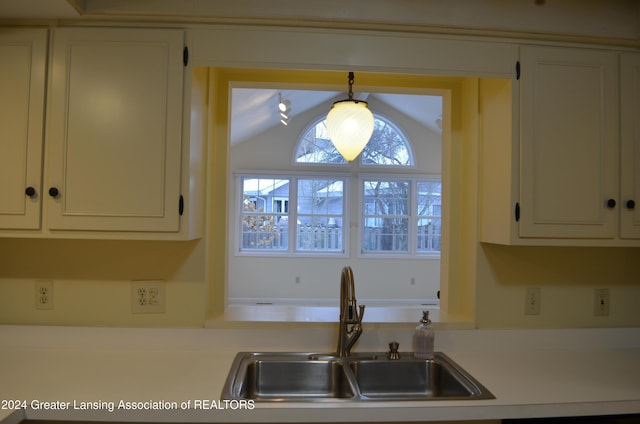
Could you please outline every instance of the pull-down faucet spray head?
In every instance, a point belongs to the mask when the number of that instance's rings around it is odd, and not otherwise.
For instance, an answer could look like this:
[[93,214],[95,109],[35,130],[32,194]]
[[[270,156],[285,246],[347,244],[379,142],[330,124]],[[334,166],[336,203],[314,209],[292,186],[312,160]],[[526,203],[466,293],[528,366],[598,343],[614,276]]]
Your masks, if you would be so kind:
[[352,269],[348,266],[343,268],[341,275],[340,286],[340,319],[339,336],[337,354],[340,356],[348,356],[352,347],[362,333],[362,329],[361,324],[364,313],[365,306],[361,305],[356,309],[357,303],[355,295],[355,284]]

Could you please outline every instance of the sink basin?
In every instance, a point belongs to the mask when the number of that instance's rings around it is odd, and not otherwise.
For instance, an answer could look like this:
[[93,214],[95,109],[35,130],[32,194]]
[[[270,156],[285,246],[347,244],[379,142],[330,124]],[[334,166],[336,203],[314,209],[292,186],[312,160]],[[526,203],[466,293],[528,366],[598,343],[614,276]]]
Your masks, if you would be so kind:
[[354,391],[350,385],[345,373],[343,364],[336,360],[314,360],[303,358],[289,357],[263,357],[259,356],[246,361],[246,373],[239,392],[244,398],[262,400],[302,399],[350,398],[354,396]]
[[259,401],[349,401],[490,399],[494,398],[490,392],[443,353],[435,353],[433,359],[426,360],[416,359],[409,353],[402,353],[399,360],[387,359],[386,353],[360,353],[347,357],[322,354],[296,352],[282,353],[263,353],[241,352],[236,355],[223,390],[222,399],[251,399]]
[[488,392],[467,374],[442,355],[437,355],[431,360],[418,360],[413,358],[396,360],[357,360],[350,362],[349,366],[355,377],[359,391],[365,397],[375,399],[432,399],[436,400],[445,399],[462,399],[485,398]]

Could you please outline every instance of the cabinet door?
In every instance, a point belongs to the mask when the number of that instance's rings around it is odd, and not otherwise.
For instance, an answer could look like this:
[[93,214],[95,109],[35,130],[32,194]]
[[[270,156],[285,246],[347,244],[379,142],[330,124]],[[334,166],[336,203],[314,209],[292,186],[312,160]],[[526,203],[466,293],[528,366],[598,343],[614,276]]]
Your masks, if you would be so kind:
[[0,33],[0,229],[36,229],[40,227],[42,151],[43,139],[47,31],[43,29],[15,29],[9,28]]
[[621,223],[620,234],[622,238],[640,239],[640,98],[640,54],[623,54],[621,58],[621,183],[621,199],[620,211]]
[[522,47],[521,52],[521,172],[519,237],[564,238],[613,238],[617,236],[618,206],[607,208],[608,200],[618,203],[618,96],[617,57],[616,53],[580,49],[535,47]]
[[170,232],[179,231],[179,210],[183,65],[182,60],[183,32],[173,30],[137,29],[68,28],[54,30],[49,128],[46,155],[46,187],[57,190],[57,196],[47,195],[47,226],[54,230],[141,231]]

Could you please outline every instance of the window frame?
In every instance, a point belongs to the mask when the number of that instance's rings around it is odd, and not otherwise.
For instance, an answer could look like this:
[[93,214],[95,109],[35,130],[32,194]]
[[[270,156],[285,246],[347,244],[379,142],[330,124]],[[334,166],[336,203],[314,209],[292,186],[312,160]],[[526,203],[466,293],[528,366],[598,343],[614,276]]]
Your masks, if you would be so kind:
[[[349,197],[352,173],[304,172],[293,172],[239,171],[234,173],[236,184],[234,207],[237,211],[236,215],[236,223],[234,229],[234,256],[271,257],[320,257],[343,258],[349,257],[350,243],[350,222]],[[285,179],[289,181],[289,192],[287,232],[287,249],[257,249],[243,248],[241,227],[243,216],[242,211],[238,209],[241,205],[244,196],[243,181],[248,178],[277,179]],[[343,194],[342,198],[343,206],[342,220],[343,224],[342,239],[342,249],[325,251],[319,250],[297,250],[297,229],[293,223],[297,223],[298,217],[298,181],[308,179],[341,180],[343,184]]]
[[[242,247],[242,232],[240,228],[243,217],[242,211],[237,212],[234,234],[234,255],[239,256],[278,257],[319,257],[348,258],[354,250],[358,258],[367,259],[383,259],[387,258],[404,259],[439,259],[442,251],[419,251],[417,244],[419,235],[417,229],[418,220],[425,218],[417,213],[418,195],[417,186],[419,182],[438,182],[442,185],[441,174],[391,173],[360,173],[357,166],[352,173],[318,172],[264,172],[240,171],[235,173],[236,183],[236,191],[235,208],[240,208],[244,194],[242,182],[244,178],[285,179],[289,181],[289,203],[287,241],[287,249],[246,249]],[[342,247],[341,251],[297,250],[297,230],[293,225],[298,219],[298,181],[306,179],[330,179],[343,181]],[[408,249],[401,251],[364,251],[365,201],[364,184],[366,180],[399,181],[409,181],[408,228],[416,230],[408,232]],[[357,216],[351,213],[352,206],[350,200],[353,184],[357,184]],[[356,222],[357,230],[357,241],[353,247],[350,237],[352,222]],[[442,215],[438,218],[442,221]]]
[[[393,164],[365,163],[364,158],[364,150],[352,164],[345,160],[340,162],[298,162],[297,160],[299,147],[305,136],[309,131],[326,120],[326,115],[321,115],[312,120],[310,124],[304,127],[297,139],[293,151],[291,162],[294,167],[332,167],[344,169],[352,169],[355,164],[358,168],[367,169],[371,172],[376,169],[417,169],[414,148],[411,141],[400,127],[392,120],[385,115],[373,110],[372,111],[375,120],[379,120],[392,129],[403,139],[407,150],[408,160],[408,164]],[[339,155],[337,149],[334,151]]]
[[[234,250],[236,254],[246,256],[280,256],[282,252],[289,251],[290,239],[287,239],[287,249],[252,249],[243,247],[243,239],[244,233],[241,228],[245,217],[252,214],[245,214],[243,207],[245,194],[243,181],[246,179],[259,179],[288,180],[289,188],[289,199],[291,198],[291,185],[290,176],[279,173],[248,173],[244,174],[237,174],[236,178],[235,215],[234,237],[236,241]],[[276,212],[273,211],[267,212],[266,211],[261,214],[268,215],[285,216],[289,217],[290,213]],[[291,201],[289,200],[289,211],[291,209]],[[254,212],[257,216],[260,213]],[[281,199],[283,196],[277,196]]]
[[[349,228],[349,214],[347,213],[348,197],[347,186],[350,176],[337,177],[333,174],[317,174],[313,176],[303,175],[295,178],[296,199],[295,200],[296,208],[295,212],[296,222],[296,228],[294,232],[294,239],[293,254],[319,254],[322,256],[336,256],[343,257],[348,256],[349,250],[348,238]],[[297,225],[297,221],[302,217],[313,219],[316,217],[326,217],[327,221],[331,218],[339,216],[342,222],[341,231],[342,236],[341,243],[341,249],[326,250],[304,249],[300,248],[298,244],[298,238],[300,235],[300,229]],[[331,215],[328,211],[324,214],[309,212],[301,212],[300,201],[300,192],[299,194],[300,182],[304,180],[306,181],[311,180],[342,182],[342,190],[341,205],[342,214],[333,213]]]
[[[441,257],[441,250],[435,251],[419,251],[417,245],[419,235],[417,229],[418,220],[424,219],[424,215],[418,215],[417,211],[418,203],[418,193],[417,186],[419,182],[439,182],[442,190],[442,179],[441,175],[433,174],[393,173],[358,173],[358,201],[359,207],[358,218],[358,230],[357,257],[364,259],[378,259],[391,258],[400,259],[423,259],[427,258],[438,259]],[[416,231],[408,230],[408,249],[400,251],[365,251],[364,241],[365,233],[365,188],[364,183],[371,180],[392,181],[409,181],[408,216],[408,228]],[[442,223],[442,215],[439,218]]]
[[[424,181],[437,181],[442,185],[442,174],[433,174],[417,173],[418,165],[412,142],[397,124],[385,115],[374,111],[374,116],[396,132],[403,140],[407,150],[409,164],[365,163],[362,153],[354,162],[296,162],[300,144],[304,140],[307,133],[325,120],[326,116],[322,115],[315,118],[303,130],[296,141],[292,156],[292,165],[296,171],[236,171],[237,196],[236,200],[243,196],[241,178],[260,178],[289,179],[289,201],[287,249],[242,249],[242,236],[238,222],[235,228],[235,256],[315,257],[346,258],[353,256],[365,259],[381,259],[385,258],[404,259],[441,259],[441,251],[418,251],[418,241],[419,235],[417,225],[419,219],[425,219],[417,214],[417,183]],[[298,250],[297,241],[298,230],[294,225],[298,220],[298,181],[304,179],[341,179],[343,183],[342,247],[341,251]],[[364,251],[364,200],[364,179],[393,180],[404,180],[409,182],[408,229],[408,249],[400,251]],[[349,193],[355,194],[358,200],[351,200]],[[351,191],[357,186],[357,194]],[[350,240],[357,237],[356,244]],[[358,212],[352,214],[351,209]],[[356,231],[351,230],[355,225]]]
[[[442,177],[432,175],[427,178],[416,179],[414,182],[415,192],[414,198],[416,203],[413,207],[415,221],[414,221],[413,225],[416,230],[416,239],[413,244],[413,245],[416,250],[416,254],[421,257],[426,257],[441,258],[442,241],[442,210],[443,206],[442,191]],[[419,202],[419,195],[418,184],[424,182],[431,183],[438,182],[440,186],[440,196],[439,215],[432,214],[430,215],[425,215],[419,214],[418,208]],[[420,236],[417,231],[418,227],[418,222],[423,219],[431,219],[429,220],[437,219],[440,221],[439,242],[439,249],[436,251],[430,251],[426,250],[422,251],[418,249],[418,240]]]

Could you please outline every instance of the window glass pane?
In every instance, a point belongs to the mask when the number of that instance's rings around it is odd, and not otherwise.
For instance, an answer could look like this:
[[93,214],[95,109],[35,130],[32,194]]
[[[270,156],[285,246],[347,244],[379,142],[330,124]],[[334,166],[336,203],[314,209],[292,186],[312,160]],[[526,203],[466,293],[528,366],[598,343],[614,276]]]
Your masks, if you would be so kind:
[[305,163],[346,164],[347,162],[335,148],[329,138],[326,127],[325,120],[322,119],[311,126],[309,128],[298,141],[295,157],[295,163]]
[[417,218],[417,244],[416,248],[418,252],[440,252],[441,228],[441,183],[438,181],[420,181],[416,183],[417,189],[417,208],[416,212]]
[[421,252],[425,253],[429,252],[440,253],[441,228],[441,219],[419,219],[417,227],[417,252]]
[[[385,118],[375,113],[374,118],[374,131],[362,154],[362,165],[408,166],[413,165],[413,159],[410,145],[406,137],[398,128]],[[346,164],[346,161],[335,148],[329,139],[324,118],[317,121],[304,132],[298,141],[295,157],[295,163],[336,164]]]
[[288,229],[289,179],[242,177],[241,212],[241,250],[266,249],[286,250],[288,246]]
[[376,180],[365,180],[364,184],[363,251],[368,252],[407,252],[409,248],[409,237],[408,233],[409,223],[409,193],[410,181]]
[[299,179],[297,202],[296,249],[304,251],[343,251],[343,239],[344,181],[335,179]]
[[369,213],[379,215],[409,215],[408,207],[409,191],[409,181],[402,181],[366,180],[364,184],[365,203],[370,204],[371,206]]
[[326,214],[330,213],[335,214],[342,214],[343,210],[343,180],[327,179],[300,179],[298,182],[298,212],[303,213]]
[[343,251],[343,219],[339,216],[320,217],[314,216],[306,217],[306,223],[302,223],[298,224],[297,229],[296,246],[299,251]]
[[362,165],[368,165],[408,166],[413,164],[412,156],[405,136],[392,124],[379,116],[376,116],[374,123],[374,130],[371,138],[365,147],[362,154]]

